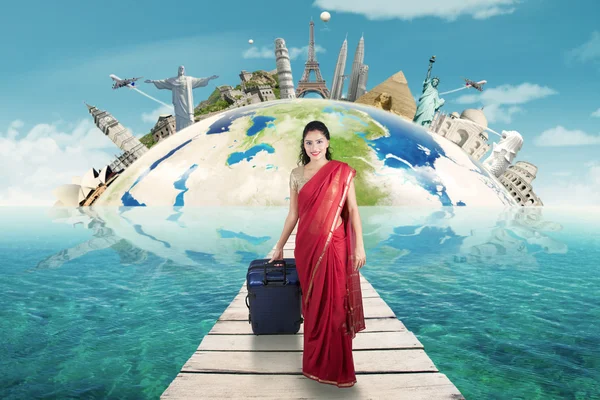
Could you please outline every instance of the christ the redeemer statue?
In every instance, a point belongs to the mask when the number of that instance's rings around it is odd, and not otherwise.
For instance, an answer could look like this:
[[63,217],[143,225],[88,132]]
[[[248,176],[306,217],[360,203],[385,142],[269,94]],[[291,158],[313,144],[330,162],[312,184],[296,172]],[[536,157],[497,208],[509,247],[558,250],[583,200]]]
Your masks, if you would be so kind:
[[167,89],[172,91],[172,100],[175,112],[176,122],[176,132],[194,123],[194,105],[192,89],[208,86],[209,80],[219,78],[215,75],[208,78],[196,78],[185,75],[185,70],[184,66],[180,66],[178,72],[178,76],[162,80],[145,80],[145,83],[153,83],[159,89]]

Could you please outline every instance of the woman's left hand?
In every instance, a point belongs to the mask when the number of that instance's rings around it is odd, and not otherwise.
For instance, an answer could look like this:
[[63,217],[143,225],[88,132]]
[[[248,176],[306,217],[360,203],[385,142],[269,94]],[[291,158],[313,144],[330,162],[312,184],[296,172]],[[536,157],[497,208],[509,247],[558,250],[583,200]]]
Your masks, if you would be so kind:
[[362,248],[359,248],[355,249],[354,257],[354,267],[355,271],[357,271],[365,265],[366,261],[366,254],[364,248],[360,247]]

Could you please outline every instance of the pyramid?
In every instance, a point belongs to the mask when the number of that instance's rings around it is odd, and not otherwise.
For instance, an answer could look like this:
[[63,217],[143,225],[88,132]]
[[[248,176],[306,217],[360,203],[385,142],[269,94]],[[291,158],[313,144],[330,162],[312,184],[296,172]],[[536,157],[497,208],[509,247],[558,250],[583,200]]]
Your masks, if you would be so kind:
[[[374,106],[380,108],[387,109],[390,105],[389,111],[411,121],[412,121],[416,112],[416,103],[413,96],[410,91],[407,81],[401,70],[357,99],[354,103],[359,103]],[[381,105],[380,96],[383,92],[391,96],[391,104],[387,107]]]

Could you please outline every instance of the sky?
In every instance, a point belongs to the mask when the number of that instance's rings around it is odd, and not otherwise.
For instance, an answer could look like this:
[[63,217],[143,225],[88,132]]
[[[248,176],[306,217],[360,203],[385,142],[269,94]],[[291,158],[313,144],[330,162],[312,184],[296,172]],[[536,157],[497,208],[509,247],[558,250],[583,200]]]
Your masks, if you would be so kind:
[[[304,0],[283,3],[277,0],[212,2],[120,1],[88,2],[65,0],[55,3],[46,1],[16,2],[1,5],[5,18],[0,26],[0,76],[0,205],[50,206],[56,201],[51,190],[94,167],[100,170],[114,158],[119,149],[95,127],[84,102],[110,112],[138,137],[149,132],[160,114],[170,110],[132,90],[112,90],[109,74],[147,79],[161,79],[176,76],[178,65],[186,65],[186,74],[197,77],[220,76],[207,87],[193,90],[195,105],[207,98],[216,85],[238,85],[240,70],[275,70],[274,39],[284,37],[290,52],[295,85],[300,78],[306,59],[310,19],[315,20],[315,42],[322,75],[330,87],[337,57],[344,38],[348,35],[348,59],[345,71],[349,73],[356,46],[363,33],[365,42],[365,64],[370,65],[367,91],[399,71],[404,72],[413,96],[419,97],[431,55],[437,55],[432,74],[440,78],[439,92],[455,89],[464,84],[463,78],[489,81],[482,93],[470,89],[442,96],[447,102],[442,109],[447,113],[483,107],[490,127],[496,131],[517,130],[525,142],[515,161],[528,161],[540,168],[532,187],[546,205],[600,205],[600,53],[600,2],[594,0],[563,2],[555,0]],[[142,83],[141,90],[170,105],[170,93]],[[332,19],[326,24],[318,18],[322,11],[329,11]]]

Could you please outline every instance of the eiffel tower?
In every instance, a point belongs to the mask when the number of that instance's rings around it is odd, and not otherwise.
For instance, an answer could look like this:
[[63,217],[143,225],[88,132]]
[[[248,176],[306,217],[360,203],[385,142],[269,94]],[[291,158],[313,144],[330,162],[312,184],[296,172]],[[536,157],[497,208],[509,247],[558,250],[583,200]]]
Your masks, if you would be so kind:
[[[308,54],[308,59],[305,64],[305,69],[302,77],[298,84],[296,91],[296,98],[304,97],[307,93],[311,92],[320,94],[322,98],[327,99],[331,96],[325,82],[320,73],[319,64],[316,59],[314,43],[314,23],[311,18],[310,25],[309,45]],[[316,80],[313,82],[309,81],[311,72],[315,72]]]

